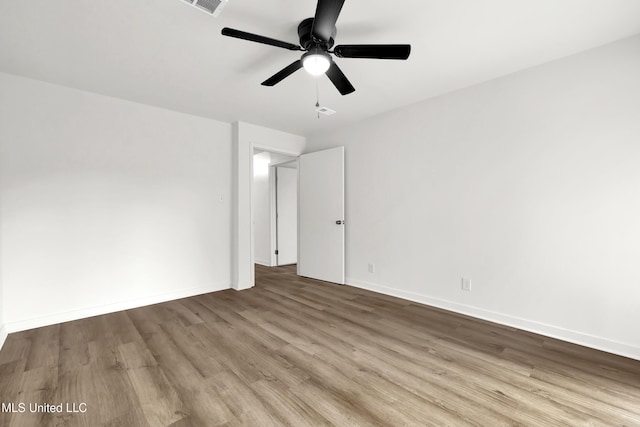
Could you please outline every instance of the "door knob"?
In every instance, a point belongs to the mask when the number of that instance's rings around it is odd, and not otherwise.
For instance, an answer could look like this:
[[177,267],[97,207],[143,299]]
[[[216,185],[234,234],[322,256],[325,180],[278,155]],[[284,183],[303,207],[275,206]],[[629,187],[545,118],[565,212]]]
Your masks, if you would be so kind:
[[338,225],[344,225],[345,223],[345,221],[339,220],[337,220],[336,223]]

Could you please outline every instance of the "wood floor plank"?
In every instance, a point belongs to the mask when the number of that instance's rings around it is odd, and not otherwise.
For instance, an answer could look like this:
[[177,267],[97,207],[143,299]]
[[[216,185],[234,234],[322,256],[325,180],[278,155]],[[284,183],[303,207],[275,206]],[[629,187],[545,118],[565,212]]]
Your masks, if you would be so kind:
[[[19,393],[21,402],[29,404],[34,404],[46,402],[52,402],[57,387],[58,377],[57,365],[53,367],[44,365],[38,368],[34,368],[24,373]],[[15,417],[10,425],[15,426],[44,425],[46,421],[45,413],[30,413],[28,408],[26,413]]]
[[197,336],[192,332],[193,328],[189,326],[185,326],[176,322],[170,322],[162,324],[162,328],[181,351],[187,361],[195,368],[202,378],[206,378],[216,374],[226,369],[222,359],[217,352],[212,351],[211,345]]
[[[47,420],[49,425],[62,425],[89,426],[102,423],[111,418],[110,414],[103,413],[99,406],[99,391],[96,387],[96,377],[101,374],[88,364],[79,364],[76,368],[71,368],[68,362],[64,364],[68,367],[63,370],[60,365],[58,368],[58,382],[53,401],[58,402],[80,403],[84,402],[88,404],[88,410],[85,414],[73,413],[61,413],[47,414]],[[63,358],[69,357],[69,350],[60,356]]]
[[314,402],[306,401],[287,387],[276,380],[269,381],[261,380],[250,385],[252,389],[258,395],[263,404],[268,407],[273,414],[279,419],[282,425],[293,426],[327,426],[331,424],[314,409]]
[[167,378],[178,393],[180,398],[184,405],[180,415],[189,417],[195,423],[214,426],[221,425],[233,419],[233,416],[220,397],[206,382],[203,376],[191,362],[187,359],[182,351],[171,338],[172,329],[167,328],[168,332],[163,329],[169,323],[161,324],[160,330],[150,336],[146,343]]
[[[373,414],[367,413],[366,408],[357,401],[344,398],[341,393],[337,393],[332,389],[326,387],[324,382],[319,380],[312,376],[311,378],[295,387],[295,393],[305,400],[310,402],[314,402],[314,409],[324,418],[334,425],[368,426],[375,427],[381,426],[383,421],[379,419]],[[425,426],[430,425],[425,422]]]
[[26,331],[25,333],[19,334],[10,334],[7,338],[0,354],[0,366],[13,362],[21,362],[22,370],[26,364],[28,355],[31,349],[32,340],[30,338],[34,331]]
[[[352,417],[362,417],[369,423],[376,425],[417,425],[397,410],[394,405],[390,405],[389,402],[367,388],[359,386],[353,379],[354,373],[347,375],[339,368],[317,356],[310,355],[306,352],[299,349],[294,344],[282,350],[284,356],[288,358],[294,363],[301,365],[306,365],[312,374],[312,378],[323,386],[327,391],[349,407],[348,411]],[[421,420],[422,425],[450,425],[454,419],[461,425],[465,425],[458,417],[452,416],[440,408],[432,407],[425,402],[423,408],[431,410],[429,418]]]
[[[12,405],[9,410],[0,412],[0,427],[7,427],[11,425],[12,421],[16,423],[24,423],[24,421],[19,419],[23,417],[18,413],[13,413],[10,411],[17,410],[14,405],[21,403],[19,399],[19,395],[22,383],[23,371],[20,369],[9,373],[0,371],[0,403],[4,403],[6,405]],[[0,365],[1,366],[5,366],[8,364]],[[24,362],[20,365],[24,366]]]
[[59,359],[60,347],[60,325],[52,325],[34,330],[31,336],[31,341],[30,350],[26,362],[25,369],[26,371],[43,367],[57,368]]
[[129,369],[127,372],[133,388],[137,396],[146,419],[150,426],[163,426],[171,424],[183,418],[184,414],[181,412],[183,405],[177,393],[165,376],[162,370],[157,366]]
[[153,356],[143,343],[135,341],[118,346],[118,350],[134,391],[140,404],[140,408],[146,420],[150,426],[165,426],[176,422],[185,417],[183,410],[183,403]]
[[298,277],[294,266],[272,268],[256,266],[256,287],[240,292],[228,290],[8,335],[0,356],[0,397],[2,402],[53,403],[88,403],[86,413],[0,413],[0,426],[168,426],[179,427],[222,426],[456,426],[640,426],[640,361],[618,356],[365,290]]
[[239,425],[273,426],[277,426],[281,425],[281,421],[265,407],[252,388],[234,373],[230,371],[223,371],[211,378],[209,382],[216,390],[223,399],[228,408],[232,411]]
[[[310,319],[314,318],[308,312],[305,322],[288,323],[289,327],[293,333],[304,333],[305,328],[311,331],[323,330],[326,334],[322,334],[314,333],[312,339],[322,344],[321,349],[329,349],[329,351],[321,351],[313,355],[321,359],[324,357],[332,357],[335,352],[340,352],[344,360],[342,364],[351,370],[356,371],[359,367],[351,365],[350,361],[358,356],[353,352],[356,350],[355,344],[358,348],[368,348],[374,352],[382,343],[378,341],[362,340],[360,336],[349,334],[344,336],[344,329],[326,328],[321,324],[317,324]],[[372,370],[372,372],[385,375],[389,373],[389,369],[394,369],[394,366],[390,364],[385,366],[384,372]],[[284,316],[291,317],[292,313],[281,307],[278,310],[282,312]],[[380,367],[380,360],[375,363]],[[411,379],[414,378],[411,374],[407,374]],[[450,400],[453,396],[445,396]],[[425,407],[428,402],[424,401]],[[341,342],[343,345],[336,345]],[[344,342],[341,338],[346,339]],[[468,405],[469,401],[464,404]],[[403,384],[403,382],[398,383]]]
[[89,349],[85,331],[87,323],[83,321],[79,321],[67,322],[60,325],[60,340],[58,360],[59,360],[59,369],[60,375],[75,371],[80,366],[85,366],[89,364],[90,360]]
[[235,351],[232,344],[228,345],[231,334],[228,330],[229,326],[218,323],[213,325],[195,325],[190,327],[190,331],[200,342],[209,342],[209,353],[211,354],[230,371],[234,373],[247,383],[251,383],[264,378],[264,377],[251,361],[245,358]]

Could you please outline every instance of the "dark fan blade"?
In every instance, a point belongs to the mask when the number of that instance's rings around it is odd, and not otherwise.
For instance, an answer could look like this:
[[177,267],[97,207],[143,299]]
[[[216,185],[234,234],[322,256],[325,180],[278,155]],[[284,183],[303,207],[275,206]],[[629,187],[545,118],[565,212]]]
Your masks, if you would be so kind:
[[351,93],[355,91],[355,89],[334,61],[331,65],[326,74],[331,81],[338,90],[342,95],[346,95]]
[[335,26],[337,20],[344,2],[344,0],[318,0],[317,7],[315,15],[311,35],[317,40],[327,42],[332,37]]
[[262,36],[246,32],[225,27],[222,30],[222,35],[269,45],[287,49],[297,51],[303,50],[300,46],[286,42]]
[[409,57],[411,50],[411,45],[342,45],[334,47],[334,52],[336,56],[346,58],[360,58],[383,59],[390,59],[405,60]]
[[281,81],[296,71],[303,67],[302,60],[297,60],[291,64],[275,74],[271,77],[263,82],[262,81],[262,85],[267,86],[273,86]]

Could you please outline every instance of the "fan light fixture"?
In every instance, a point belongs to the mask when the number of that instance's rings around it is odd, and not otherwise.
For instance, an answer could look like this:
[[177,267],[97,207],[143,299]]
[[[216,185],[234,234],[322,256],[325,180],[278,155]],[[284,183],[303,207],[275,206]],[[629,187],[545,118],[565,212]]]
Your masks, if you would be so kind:
[[302,57],[302,61],[304,69],[310,74],[314,76],[318,76],[324,74],[329,68],[331,64],[331,59],[328,53],[318,49],[315,49],[306,53]]
[[[325,74],[341,95],[347,95],[354,92],[355,88],[349,81],[331,55],[340,58],[353,58],[399,60],[407,60],[411,51],[411,44],[371,44],[339,45],[334,47],[334,39],[337,34],[336,22],[346,0],[317,0],[315,16],[302,20],[298,26],[299,45],[227,27],[222,28],[221,35],[272,46],[296,52],[305,52],[300,57],[261,83],[264,86],[274,86],[303,67],[310,74],[317,76]],[[220,0],[185,0],[189,1],[222,1]]]

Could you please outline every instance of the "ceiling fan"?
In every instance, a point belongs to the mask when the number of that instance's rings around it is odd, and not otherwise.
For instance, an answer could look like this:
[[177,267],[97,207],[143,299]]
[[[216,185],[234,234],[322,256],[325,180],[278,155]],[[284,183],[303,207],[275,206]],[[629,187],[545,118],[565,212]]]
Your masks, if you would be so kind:
[[333,60],[330,54],[343,58],[393,59],[398,60],[405,60],[410,56],[411,46],[407,44],[338,45],[332,50],[336,33],[335,25],[345,0],[318,0],[315,16],[304,20],[298,25],[298,31],[300,46],[290,43],[226,27],[222,29],[222,35],[278,47],[294,51],[304,51],[300,59],[295,61],[263,82],[263,86],[273,86],[303,67],[311,74],[317,76],[325,74],[343,96],[355,91],[355,89],[338,66]]

